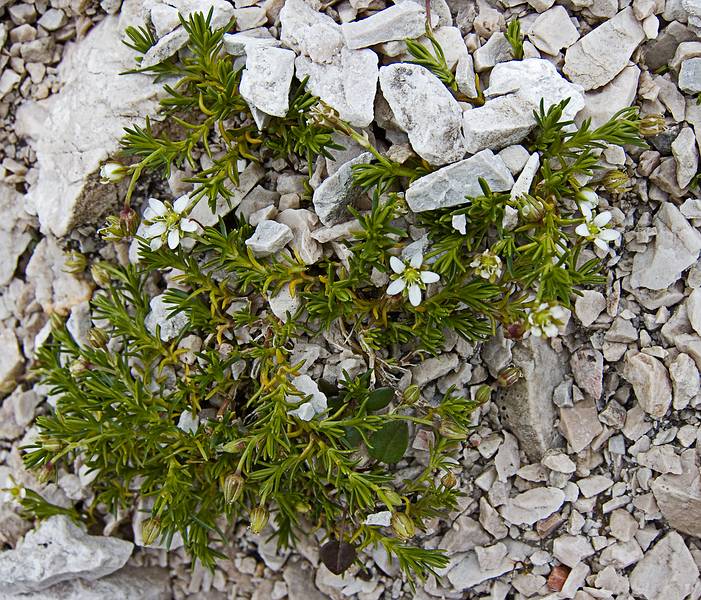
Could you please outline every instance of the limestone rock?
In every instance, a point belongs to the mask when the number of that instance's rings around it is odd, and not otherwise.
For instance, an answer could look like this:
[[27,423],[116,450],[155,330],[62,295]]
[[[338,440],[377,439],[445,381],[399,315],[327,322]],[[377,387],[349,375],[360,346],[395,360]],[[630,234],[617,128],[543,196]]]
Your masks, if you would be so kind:
[[568,48],[579,39],[579,34],[564,6],[556,5],[539,15],[528,30],[528,37],[537,48],[549,55],[556,56],[560,50]]
[[56,515],[42,522],[37,529],[27,534],[22,542],[15,549],[0,553],[0,580],[4,592],[11,593],[36,592],[63,581],[68,581],[78,578],[94,580],[114,572],[123,566],[131,554],[133,543],[115,538],[88,535],[68,518],[62,515]]
[[485,149],[469,158],[442,168],[416,180],[409,187],[406,193],[406,201],[413,212],[420,212],[455,206],[468,203],[468,198],[483,195],[479,182],[479,178],[484,178],[488,183],[492,191],[508,191],[514,184],[513,177],[500,157],[493,154],[491,150]]
[[0,348],[2,348],[2,352],[0,352],[0,394],[11,391],[15,384],[16,377],[20,374],[24,365],[24,358],[20,351],[16,335],[13,330],[0,326]]
[[595,403],[593,399],[589,398],[578,402],[571,407],[564,407],[560,409],[560,428],[573,452],[578,453],[588,446],[594,438],[602,432],[603,428],[599,421]]
[[254,233],[245,243],[253,252],[255,256],[262,257],[274,254],[282,249],[289,242],[294,238],[291,228],[286,225],[269,220],[264,220],[257,225]]
[[701,377],[698,369],[693,359],[687,354],[680,352],[676,359],[669,364],[669,371],[673,388],[673,406],[675,410],[681,410],[687,407],[692,399],[696,397],[701,389]]
[[29,216],[24,213],[22,196],[11,187],[5,184],[0,184],[0,214],[4,215],[0,223],[0,238],[2,242],[0,246],[0,286],[4,286],[10,282],[17,266],[17,260],[25,251],[32,237],[28,230],[30,225]]
[[122,76],[124,71],[134,67],[134,53],[122,43],[124,27],[138,24],[137,8],[141,3],[134,0],[127,0],[119,17],[108,16],[87,34],[84,39],[69,47],[63,58],[59,71],[60,92],[43,103],[46,118],[33,137],[37,160],[38,180],[29,191],[29,198],[38,215],[42,231],[63,237],[75,226],[86,223],[95,223],[116,206],[120,195],[120,187],[100,185],[97,174],[101,163],[116,152],[125,127],[143,124],[145,115],[156,114],[160,84],[154,84],[150,76],[137,74]]
[[476,72],[483,72],[493,67],[500,62],[510,61],[513,56],[513,50],[505,35],[500,32],[494,32],[487,42],[475,51],[473,56],[474,62],[474,68]]
[[419,65],[404,63],[395,63],[381,68],[379,77],[381,89],[398,123],[407,134],[415,152],[432,164],[441,165],[462,159],[465,154],[464,142],[461,129],[462,123],[462,109],[450,92],[429,70]]
[[562,490],[552,487],[539,487],[526,491],[507,501],[500,511],[503,518],[510,523],[517,525],[524,524],[531,525],[551,515],[561,507],[565,500],[565,495]]
[[681,64],[678,80],[678,85],[680,89],[690,94],[696,94],[701,92],[701,58],[697,57],[684,60]]
[[630,285],[634,288],[643,287],[653,290],[660,290],[667,289],[678,280],[684,270],[695,263],[701,249],[701,234],[689,224],[675,205],[669,202],[665,202],[661,206],[655,218],[654,223],[657,233],[654,242],[647,247],[644,251],[634,256],[632,273],[630,279]]
[[677,182],[680,188],[686,188],[689,184],[694,176],[698,174],[699,155],[693,130],[689,127],[684,127],[671,145],[672,153],[676,162],[676,172]]
[[679,531],[701,539],[701,521],[698,517],[701,512],[701,474],[694,449],[685,451],[682,455],[682,471],[681,475],[665,474],[660,476],[653,480],[650,486],[657,504],[660,510],[670,526]]
[[554,426],[555,414],[552,398],[553,390],[565,380],[565,360],[562,355],[555,353],[547,343],[539,338],[531,337],[523,342],[515,345],[512,350],[514,364],[522,370],[524,376],[515,384],[507,388],[500,388],[495,396],[495,401],[501,413],[502,422],[517,438],[521,448],[531,460],[540,460],[546,451],[557,445],[558,434]]
[[[352,49],[360,49],[393,40],[415,39],[425,32],[426,24],[426,13],[422,6],[408,0],[404,0],[390,7],[375,13],[369,17],[361,20],[342,24],[341,29],[347,46]],[[432,15],[432,23],[437,25],[437,15]]]
[[316,263],[322,256],[323,252],[320,244],[311,237],[311,232],[318,222],[318,218],[312,211],[305,209],[285,209],[276,218],[277,222],[286,225],[291,229],[293,236],[290,247],[298,253],[304,264],[310,265]]
[[471,551],[456,561],[456,564],[448,571],[447,578],[455,589],[460,591],[469,589],[484,581],[498,577],[512,570],[515,567],[513,561],[504,556],[488,569],[481,566],[475,551]]
[[352,169],[354,165],[372,162],[373,155],[367,151],[360,155],[344,163],[329,177],[324,180],[314,192],[312,200],[316,214],[323,225],[330,226],[338,224],[351,218],[350,214],[347,210],[348,206],[353,204],[358,197],[363,193],[361,188],[354,183]]
[[579,84],[586,90],[598,88],[610,82],[627,64],[633,52],[645,38],[645,33],[633,13],[632,9],[628,7],[590,32],[569,48],[566,53],[563,71],[572,81]]
[[168,317],[174,306],[165,302],[165,294],[161,294],[152,298],[150,302],[150,311],[145,320],[146,329],[154,336],[158,333],[162,341],[170,341],[179,335],[183,329],[187,326],[189,319],[186,313],[182,312],[172,316]]
[[284,117],[287,113],[289,106],[289,96],[294,70],[295,53],[290,50],[268,46],[255,46],[248,50],[246,58],[246,67],[242,75],[240,86],[240,93],[249,104],[269,115],[280,117]]
[[630,575],[631,590],[635,595],[650,600],[683,600],[688,597],[698,580],[699,570],[682,537],[677,532],[670,532],[650,549],[643,558],[636,565]]
[[341,118],[358,127],[366,127],[372,122],[374,113],[374,101],[377,84],[377,55],[370,49],[352,50],[345,45],[340,26],[327,15],[316,11],[302,0],[287,0],[280,11],[281,33],[280,39],[284,45],[295,51],[298,55],[295,61],[297,79],[308,77],[307,86],[308,90],[336,110]]
[[672,387],[667,370],[660,360],[647,354],[641,353],[627,352],[624,363],[623,376],[632,385],[638,402],[645,412],[657,419],[662,418],[670,407],[672,400]]
[[603,385],[603,355],[597,350],[590,346],[584,346],[576,351],[570,359],[570,363],[575,381],[580,389],[595,399],[600,399]]
[[570,83],[561,76],[550,62],[543,59],[529,58],[524,60],[499,63],[490,72],[490,85],[485,91],[486,102],[483,106],[465,111],[463,115],[463,130],[467,152],[476,153],[483,149],[500,149],[523,140],[536,125],[532,112],[538,110],[542,99],[545,109],[567,98],[571,98],[563,113],[563,118],[571,119],[584,107],[584,98],[581,87]]
[[596,320],[606,307],[606,301],[602,293],[595,290],[583,290],[581,296],[578,296],[575,302],[574,312],[584,327],[587,327],[596,321]]
[[586,119],[590,119],[592,128],[599,127],[609,120],[616,112],[633,104],[636,96],[640,74],[640,70],[635,64],[629,64],[611,81],[602,87],[585,92],[585,107],[577,116],[576,122],[579,124]]

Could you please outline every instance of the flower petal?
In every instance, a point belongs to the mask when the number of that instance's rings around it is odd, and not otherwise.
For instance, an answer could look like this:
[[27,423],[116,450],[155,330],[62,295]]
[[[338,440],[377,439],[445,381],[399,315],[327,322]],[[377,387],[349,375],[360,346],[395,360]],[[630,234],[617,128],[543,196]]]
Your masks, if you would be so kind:
[[602,250],[608,253],[610,249],[607,243],[603,240],[599,238],[595,238],[594,240],[594,244]]
[[423,263],[423,254],[420,250],[411,257],[410,262],[410,266],[415,269],[416,269],[420,268]]
[[158,221],[147,227],[146,227],[144,232],[146,237],[156,237],[162,235],[166,230],[166,225],[163,221]]
[[466,218],[465,214],[461,214],[457,215],[453,215],[451,220],[451,224],[453,228],[463,235],[467,234],[466,233]]
[[598,215],[593,219],[593,223],[598,227],[602,227],[609,223],[613,215],[608,211],[604,211]]
[[160,237],[154,237],[150,242],[150,249],[153,251],[160,249],[163,243],[162,237],[158,236]]
[[172,229],[168,234],[168,245],[170,249],[175,249],[178,245],[180,241],[180,232],[176,229]]
[[590,234],[588,227],[586,223],[580,223],[575,229],[575,233],[579,235],[584,237],[588,237]]
[[197,223],[190,219],[184,218],[180,222],[180,230],[187,232],[195,232],[198,227]]
[[546,336],[549,337],[556,337],[559,331],[558,327],[554,324],[551,323],[544,326],[543,325],[543,330]]
[[412,306],[416,307],[420,305],[422,298],[421,290],[418,284],[412,284],[409,288],[409,300]]
[[436,273],[431,271],[422,271],[420,274],[421,281],[427,284],[438,282],[440,280],[440,276]]
[[403,273],[406,267],[405,263],[395,256],[390,256],[390,266],[395,273],[399,274]]
[[183,195],[176,200],[173,206],[173,210],[177,213],[180,214],[188,207],[190,203],[190,199],[188,195]]
[[591,221],[593,213],[592,212],[592,208],[586,204],[582,204],[581,206],[580,204],[580,210],[582,213],[586,221]]
[[164,216],[167,211],[166,207],[164,203],[154,198],[149,198],[148,202],[149,204],[149,208],[158,216]]
[[607,241],[613,241],[618,239],[622,236],[619,231],[612,229],[604,229],[596,236],[600,239]]
[[314,417],[316,413],[311,403],[309,402],[305,402],[295,409],[289,410],[288,414],[293,416],[297,416],[300,420],[308,422]]
[[387,295],[394,295],[398,294],[404,290],[406,286],[405,279],[399,278],[390,283],[386,291]]

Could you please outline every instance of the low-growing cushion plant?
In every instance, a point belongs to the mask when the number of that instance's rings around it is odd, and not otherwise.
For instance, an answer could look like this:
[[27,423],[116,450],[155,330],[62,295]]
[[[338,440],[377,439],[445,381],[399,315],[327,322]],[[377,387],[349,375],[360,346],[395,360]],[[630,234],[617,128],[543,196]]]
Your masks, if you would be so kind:
[[[92,301],[93,328],[87,344],[78,342],[58,320],[51,339],[38,352],[38,373],[56,400],[54,413],[38,418],[39,438],[25,449],[25,463],[49,479],[61,466],[95,473],[93,502],[79,511],[52,506],[32,491],[22,501],[39,517],[62,511],[86,521],[101,513],[149,506],[142,529],[143,541],[168,543],[179,533],[189,554],[209,568],[221,557],[234,522],[249,521],[252,532],[270,532],[282,546],[294,546],[301,535],[320,539],[322,561],[336,574],[348,568],[363,549],[381,545],[408,575],[423,578],[448,564],[448,556],[413,541],[429,520],[455,510],[460,492],[453,472],[456,455],[469,432],[473,411],[490,397],[491,385],[473,386],[470,399],[450,391],[440,397],[428,397],[402,377],[409,366],[442,351],[449,332],[476,343],[502,328],[509,338],[556,335],[578,290],[602,283],[601,264],[620,235],[610,228],[610,212],[596,213],[596,186],[617,194],[625,185],[624,173],[597,175],[598,155],[609,144],[643,146],[636,109],[625,109],[595,130],[586,121],[578,128],[561,118],[566,102],[539,110],[536,128],[525,144],[540,155],[540,167],[528,192],[518,197],[488,189],[453,208],[413,215],[403,199],[406,186],[435,168],[413,155],[399,164],[375,149],[365,131],[356,130],[296,82],[288,114],[259,127],[238,88],[242,72],[222,49],[226,29],[212,30],[208,17],[198,13],[182,23],[191,37],[187,51],[145,71],[166,83],[159,118],[125,132],[121,154],[102,171],[107,182],[131,178],[122,209],[101,231],[107,242],[137,241],[140,261],[124,266],[96,261],[91,274],[100,287]],[[354,167],[354,179],[373,199],[366,210],[349,209],[357,225],[349,238],[312,265],[288,249],[260,258],[246,244],[256,228],[228,210],[215,226],[202,226],[192,214],[200,200],[212,206],[232,198],[243,165],[281,159],[311,176],[318,157],[333,159],[334,133],[341,133],[367,149],[374,160]],[[325,335],[363,359],[369,368],[328,381],[310,378],[311,365],[292,360],[297,343]],[[179,198],[151,199],[141,218],[132,206],[139,182],[148,174],[165,178],[184,165],[191,169],[192,192]],[[421,429],[430,443],[428,455],[407,479],[396,478],[412,436]],[[454,91],[440,48],[433,39],[433,52],[410,49]],[[148,28],[129,29],[129,44],[141,55],[156,42]],[[428,238],[423,251],[409,252],[409,226],[424,228]],[[287,296],[292,311],[278,317],[270,308],[270,299]],[[167,307],[160,321],[153,321],[157,302]],[[499,380],[510,384],[518,374],[512,369]]]

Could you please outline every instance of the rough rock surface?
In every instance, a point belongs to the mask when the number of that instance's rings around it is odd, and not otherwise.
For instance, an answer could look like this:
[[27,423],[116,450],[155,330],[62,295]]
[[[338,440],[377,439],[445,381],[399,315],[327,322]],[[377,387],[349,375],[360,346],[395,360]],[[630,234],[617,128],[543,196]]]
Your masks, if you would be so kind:
[[660,511],[672,527],[679,531],[701,539],[701,522],[697,517],[701,510],[701,476],[698,461],[693,450],[687,450],[682,455],[682,473],[678,475],[670,474],[665,474],[658,477],[651,483],[651,489]]
[[250,49],[246,56],[246,67],[241,78],[240,89],[241,95],[252,105],[267,114],[280,117],[286,116],[289,106],[289,96],[294,70],[295,53],[290,50],[266,46],[258,46]]
[[[441,165],[462,159],[465,155],[464,142],[461,129],[462,125],[462,111],[459,104],[441,82],[427,69],[419,65],[403,63],[381,67],[379,77],[381,90],[399,124],[407,133],[412,146],[416,153],[433,165]],[[418,112],[414,109],[419,105],[424,109]]]
[[322,183],[314,192],[312,200],[316,214],[323,225],[332,226],[347,220],[351,217],[347,209],[362,193],[362,189],[354,183],[352,166],[371,162],[373,155],[368,152],[364,153],[342,164],[335,173],[326,179]]
[[670,407],[672,400],[672,387],[667,370],[662,362],[654,357],[643,353],[628,353],[626,357],[622,375],[633,385],[636,398],[645,412],[655,418],[661,419]]
[[88,535],[65,516],[57,515],[43,521],[37,529],[27,534],[23,542],[13,550],[0,553],[0,579],[3,583],[3,591],[10,593],[35,592],[60,582],[72,580],[76,577],[91,580],[98,579],[113,572],[122,567],[130,556],[133,546],[130,542],[113,538]]

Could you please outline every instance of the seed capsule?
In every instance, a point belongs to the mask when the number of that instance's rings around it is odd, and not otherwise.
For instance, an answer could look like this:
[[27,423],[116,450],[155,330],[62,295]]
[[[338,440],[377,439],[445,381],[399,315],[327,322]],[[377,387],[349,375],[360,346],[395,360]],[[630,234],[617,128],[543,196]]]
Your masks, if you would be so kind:
[[602,184],[607,191],[612,194],[620,194],[625,192],[630,186],[630,180],[627,174],[619,170],[612,170],[605,175],[602,180]]
[[235,503],[240,497],[243,492],[245,484],[244,478],[238,473],[231,473],[224,480],[222,488],[222,492],[224,496],[225,501],[230,504]]
[[511,366],[501,370],[497,377],[497,384],[501,387],[509,387],[515,384],[522,376],[522,372],[520,368]]
[[74,274],[78,274],[84,272],[87,266],[87,259],[84,255],[74,250],[69,253],[65,263],[64,271]]
[[640,120],[639,127],[639,134],[646,137],[658,135],[666,131],[667,127],[664,117],[660,113],[648,115]]
[[92,265],[90,270],[93,280],[99,285],[103,287],[108,285],[110,281],[110,277],[108,272],[105,268],[104,265],[99,262],[97,262]]
[[154,543],[158,538],[160,534],[160,520],[156,517],[152,517],[147,519],[142,523],[141,530],[143,542],[146,547]]
[[445,488],[450,489],[457,485],[457,478],[452,472],[448,472],[441,478],[441,482]]
[[411,406],[417,403],[420,398],[421,394],[419,386],[412,384],[406,388],[406,389],[403,393],[403,400],[404,404]]
[[95,348],[104,348],[107,344],[109,340],[107,333],[103,329],[99,328],[92,328],[88,335],[88,340],[91,346]]
[[269,514],[267,510],[263,507],[258,506],[254,508],[251,512],[250,517],[250,528],[252,533],[257,534],[263,530],[267,524],[269,519]]
[[391,526],[395,534],[402,539],[407,540],[414,536],[416,531],[415,525],[412,519],[405,513],[394,512],[391,518]]
[[492,388],[488,385],[481,385],[478,389],[475,395],[475,400],[479,405],[484,404],[491,399]]
[[465,440],[467,436],[465,431],[459,427],[454,423],[450,421],[443,421],[439,427],[439,434],[443,437],[454,440]]

